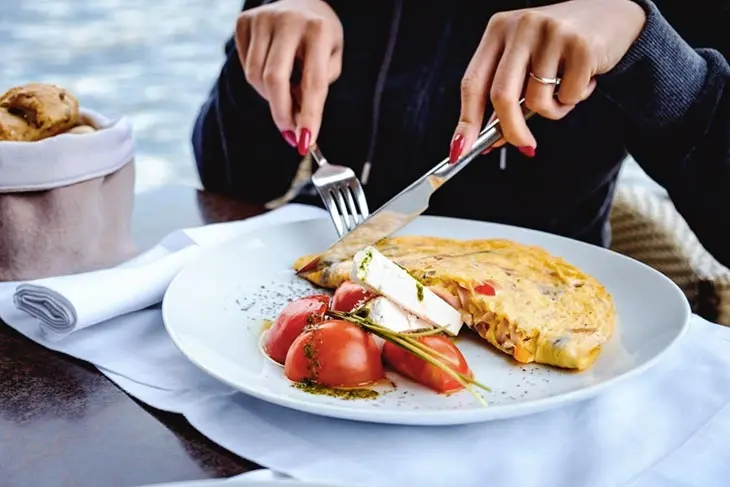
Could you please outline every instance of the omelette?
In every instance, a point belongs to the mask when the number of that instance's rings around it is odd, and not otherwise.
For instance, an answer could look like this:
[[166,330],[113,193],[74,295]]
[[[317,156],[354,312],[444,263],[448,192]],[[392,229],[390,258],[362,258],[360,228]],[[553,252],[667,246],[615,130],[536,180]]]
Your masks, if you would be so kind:
[[[381,240],[374,247],[382,254],[405,269],[425,286],[434,289],[460,311],[464,323],[483,339],[521,363],[534,362],[569,369],[584,370],[594,363],[602,347],[614,333],[616,311],[612,297],[598,281],[564,260],[538,247],[524,245],[507,239],[461,240],[420,236],[401,236]],[[303,278],[321,287],[334,289],[350,278],[352,259],[330,259],[311,271],[299,273]],[[297,259],[293,267],[298,271],[316,256],[308,255]]]

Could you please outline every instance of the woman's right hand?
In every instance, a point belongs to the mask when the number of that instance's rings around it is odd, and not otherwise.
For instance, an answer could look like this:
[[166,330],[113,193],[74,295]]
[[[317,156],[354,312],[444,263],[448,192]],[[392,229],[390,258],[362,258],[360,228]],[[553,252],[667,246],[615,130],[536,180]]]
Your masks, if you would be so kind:
[[[269,104],[274,122],[287,142],[304,157],[313,142],[317,139],[329,85],[339,77],[342,64],[343,32],[342,26],[336,14],[327,3],[321,0],[281,0],[245,11],[237,19],[235,40],[241,64],[247,80]],[[296,62],[301,66],[301,80],[298,86],[292,86],[292,74]]]

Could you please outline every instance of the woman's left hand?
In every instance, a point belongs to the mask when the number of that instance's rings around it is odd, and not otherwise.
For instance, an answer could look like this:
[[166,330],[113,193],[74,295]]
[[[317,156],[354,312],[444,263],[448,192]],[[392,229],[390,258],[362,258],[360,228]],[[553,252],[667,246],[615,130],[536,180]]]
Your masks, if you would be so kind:
[[[524,9],[499,13],[492,17],[462,80],[461,89],[461,116],[449,150],[452,163],[474,142],[482,126],[485,109],[490,100],[496,116],[500,119],[504,142],[515,145],[526,156],[533,156],[538,143],[525,122],[519,102],[524,95],[526,106],[541,116],[551,119],[559,119],[567,115],[576,105],[590,96],[595,87],[595,76],[608,72],[621,60],[640,33],[645,23],[645,10],[630,0],[573,0],[544,7]],[[555,97],[556,85],[539,83],[529,73],[545,79],[562,78]]]

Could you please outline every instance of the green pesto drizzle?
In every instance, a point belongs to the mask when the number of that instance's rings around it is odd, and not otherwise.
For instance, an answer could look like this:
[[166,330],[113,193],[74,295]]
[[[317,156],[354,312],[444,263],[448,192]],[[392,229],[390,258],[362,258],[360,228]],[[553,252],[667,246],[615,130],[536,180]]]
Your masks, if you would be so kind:
[[367,267],[372,260],[373,256],[371,251],[367,251],[360,264],[359,269],[362,273],[367,271]]
[[308,393],[328,396],[346,400],[367,399],[374,399],[378,397],[379,393],[375,390],[364,388],[332,388],[317,384],[313,381],[304,381],[293,383],[291,386]]

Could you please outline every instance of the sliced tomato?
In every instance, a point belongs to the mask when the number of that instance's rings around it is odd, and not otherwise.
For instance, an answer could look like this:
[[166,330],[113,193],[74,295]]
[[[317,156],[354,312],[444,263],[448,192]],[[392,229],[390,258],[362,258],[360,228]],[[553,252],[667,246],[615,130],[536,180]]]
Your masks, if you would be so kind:
[[294,382],[309,381],[328,387],[356,387],[373,383],[385,378],[380,352],[372,336],[354,324],[341,320],[329,320],[301,334],[294,342],[288,352],[285,363],[285,376]]
[[279,314],[271,327],[267,332],[264,344],[264,351],[274,360],[283,364],[290,346],[308,324],[316,324],[324,321],[324,315],[328,308],[330,297],[326,295],[313,295],[290,302]]
[[483,283],[475,287],[474,289],[477,293],[488,296],[494,296],[495,294],[495,289],[492,285],[487,283]]
[[347,313],[351,312],[375,296],[376,295],[353,281],[344,281],[337,289],[333,297],[331,308],[332,310]]
[[[463,389],[462,385],[448,373],[418,357],[411,352],[391,342],[385,342],[382,352],[385,362],[397,372],[439,393],[450,393]],[[440,359],[453,370],[471,378],[472,373],[464,357],[458,348],[448,337],[440,335],[419,337],[419,341],[445,357]]]

